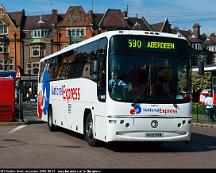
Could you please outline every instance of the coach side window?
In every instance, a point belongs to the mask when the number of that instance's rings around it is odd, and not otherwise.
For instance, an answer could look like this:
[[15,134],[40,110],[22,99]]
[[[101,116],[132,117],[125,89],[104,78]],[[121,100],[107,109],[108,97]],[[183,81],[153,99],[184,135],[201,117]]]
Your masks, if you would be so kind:
[[62,58],[61,71],[61,75],[62,79],[66,79],[68,78],[68,74],[70,70],[70,65],[73,60],[73,50],[70,51],[65,53],[64,53]]
[[[90,47],[89,52],[90,61],[91,65],[90,66],[92,66],[93,59],[94,61],[97,57],[97,54],[99,46],[99,40],[96,41],[92,42]],[[94,74],[91,73],[90,75],[91,75],[91,79],[94,79]],[[91,69],[92,67],[89,68]],[[91,70],[89,71],[91,72]]]
[[91,75],[90,71],[91,65],[91,43],[86,45],[85,44],[83,51],[83,58],[84,56],[83,60],[82,64],[83,62],[82,77],[91,79]]
[[75,70],[76,67],[75,66],[75,61],[78,55],[77,56],[78,52],[78,49],[77,48],[68,52],[70,53],[68,54],[69,58],[68,69],[67,78],[70,78],[68,79],[73,78],[76,76],[75,73],[76,68]]
[[99,62],[99,73],[98,90],[98,97],[100,101],[105,101],[106,97],[106,63],[107,47],[107,39],[105,38],[101,39],[100,38],[100,42],[97,54],[99,55],[97,55]]
[[43,62],[41,62],[40,65],[39,78],[40,84],[42,81],[42,77],[45,63]]
[[55,70],[56,72],[55,78],[56,80],[60,80],[63,79],[62,74],[62,66],[63,56],[62,55],[58,55],[57,60],[57,65]]
[[49,62],[50,65],[49,70],[50,76],[50,80],[55,80],[57,75],[57,65],[58,67],[57,61],[57,57],[54,57],[50,59]]

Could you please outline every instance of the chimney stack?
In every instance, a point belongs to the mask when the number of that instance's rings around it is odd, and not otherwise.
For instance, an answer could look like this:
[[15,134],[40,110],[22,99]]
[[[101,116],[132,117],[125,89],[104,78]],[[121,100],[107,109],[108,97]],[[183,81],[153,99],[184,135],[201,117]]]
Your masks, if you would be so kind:
[[193,33],[197,39],[198,38],[200,37],[200,28],[201,26],[197,23],[195,23],[193,27]]
[[128,11],[125,11],[122,13],[124,17],[124,19],[128,19]]
[[52,12],[52,24],[57,24],[58,22],[58,13],[57,9],[53,9]]

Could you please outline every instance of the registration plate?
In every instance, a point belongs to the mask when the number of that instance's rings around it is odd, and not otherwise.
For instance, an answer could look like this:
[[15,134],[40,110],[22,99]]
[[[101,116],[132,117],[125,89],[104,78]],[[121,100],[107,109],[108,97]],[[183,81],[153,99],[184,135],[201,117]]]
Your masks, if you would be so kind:
[[146,137],[162,137],[164,135],[161,133],[156,133],[152,132],[150,133],[146,133]]

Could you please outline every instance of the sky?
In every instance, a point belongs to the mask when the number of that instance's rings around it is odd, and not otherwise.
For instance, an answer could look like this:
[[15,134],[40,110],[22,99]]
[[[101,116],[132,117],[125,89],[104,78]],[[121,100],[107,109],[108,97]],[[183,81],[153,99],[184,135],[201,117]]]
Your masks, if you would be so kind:
[[49,14],[53,8],[57,9],[59,13],[66,13],[69,6],[82,6],[86,12],[93,8],[94,12],[99,13],[104,13],[108,8],[115,9],[119,9],[125,12],[128,8],[128,13],[130,17],[143,17],[151,24],[162,22],[167,17],[172,27],[177,27],[185,30],[192,29],[193,23],[199,23],[201,26],[201,33],[205,32],[208,36],[211,33],[216,32],[216,17],[215,0],[0,0],[0,4],[2,4],[8,12],[20,11],[24,9],[27,15],[34,15]]

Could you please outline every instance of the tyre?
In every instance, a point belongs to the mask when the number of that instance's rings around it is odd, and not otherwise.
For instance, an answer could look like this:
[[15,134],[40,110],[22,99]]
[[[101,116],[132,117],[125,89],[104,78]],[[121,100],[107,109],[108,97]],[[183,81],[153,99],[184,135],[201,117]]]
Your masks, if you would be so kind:
[[92,115],[90,112],[87,116],[84,126],[84,137],[87,142],[90,146],[94,147],[98,145],[98,141],[95,139],[93,133],[94,135],[93,128],[93,122]]
[[57,129],[57,128],[53,123],[53,119],[52,108],[50,107],[48,111],[48,126],[50,131],[56,131]]

